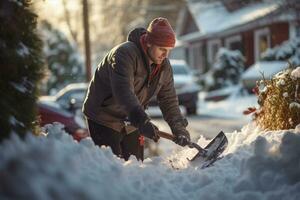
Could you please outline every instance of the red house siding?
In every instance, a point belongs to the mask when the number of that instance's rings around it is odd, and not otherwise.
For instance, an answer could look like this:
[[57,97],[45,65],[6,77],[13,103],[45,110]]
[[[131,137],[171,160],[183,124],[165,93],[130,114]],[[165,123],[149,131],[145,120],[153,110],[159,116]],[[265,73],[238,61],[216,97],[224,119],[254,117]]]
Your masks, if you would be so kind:
[[243,32],[242,35],[242,41],[244,48],[244,54],[246,61],[245,66],[246,64],[246,68],[247,68],[254,63],[254,40],[253,31],[251,30],[252,31]]
[[276,23],[269,26],[271,34],[271,46],[272,48],[277,45],[280,44],[285,41],[289,39],[289,24],[286,22],[282,22],[284,23]]

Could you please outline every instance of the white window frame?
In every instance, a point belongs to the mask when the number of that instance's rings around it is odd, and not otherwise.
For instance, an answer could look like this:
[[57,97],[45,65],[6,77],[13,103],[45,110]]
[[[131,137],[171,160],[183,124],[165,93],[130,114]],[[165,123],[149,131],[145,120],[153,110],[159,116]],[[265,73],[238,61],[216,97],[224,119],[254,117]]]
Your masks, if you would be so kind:
[[[290,22],[289,25],[289,38],[291,39],[296,37],[296,29],[297,23],[295,22]],[[298,25],[299,27],[300,25],[300,24]]]
[[236,35],[229,37],[225,39],[225,47],[228,49],[230,49],[230,44],[236,42],[241,42],[242,40],[242,39],[241,35]]
[[267,37],[267,44],[269,49],[271,45],[271,37],[269,28],[266,27],[266,28],[256,30],[254,33],[254,44],[255,56],[255,60],[256,62],[259,61],[260,57],[259,46],[259,38],[262,36],[266,35]]
[[188,48],[189,58],[189,62],[188,62],[190,66],[193,66],[194,64],[194,55],[193,57],[194,46],[191,44],[189,44]]
[[190,48],[191,49],[190,54],[191,55],[190,60],[190,66],[195,69],[199,69],[199,62],[200,62],[202,58],[200,58],[201,54],[202,53],[200,48],[202,48],[202,44],[201,42],[197,42],[197,43],[192,44]]
[[197,43],[196,46],[197,51],[198,55],[199,56],[195,59],[197,63],[195,66],[195,69],[200,70],[200,72],[204,72],[204,65],[203,67],[204,63],[203,50],[203,43],[201,42],[199,43]]
[[208,41],[207,46],[208,48],[207,49],[208,53],[207,51],[208,59],[208,61],[211,65],[214,61],[213,52],[212,53],[212,48],[214,45],[218,45],[219,49],[221,46],[221,39],[216,39]]

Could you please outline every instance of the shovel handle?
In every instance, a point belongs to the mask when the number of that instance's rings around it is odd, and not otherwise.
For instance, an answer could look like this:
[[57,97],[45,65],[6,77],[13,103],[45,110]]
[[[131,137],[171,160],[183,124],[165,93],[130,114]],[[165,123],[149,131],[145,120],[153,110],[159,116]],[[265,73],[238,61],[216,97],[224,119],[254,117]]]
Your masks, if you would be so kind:
[[[175,136],[169,133],[161,131],[158,131],[158,135],[163,138],[173,141],[174,141],[175,137]],[[203,154],[207,151],[201,147],[197,144],[192,142],[189,142],[191,143],[187,145],[191,148],[196,148],[199,152],[199,153]]]
[[175,137],[175,136],[169,133],[161,131],[158,131],[158,135],[163,138],[173,141]]

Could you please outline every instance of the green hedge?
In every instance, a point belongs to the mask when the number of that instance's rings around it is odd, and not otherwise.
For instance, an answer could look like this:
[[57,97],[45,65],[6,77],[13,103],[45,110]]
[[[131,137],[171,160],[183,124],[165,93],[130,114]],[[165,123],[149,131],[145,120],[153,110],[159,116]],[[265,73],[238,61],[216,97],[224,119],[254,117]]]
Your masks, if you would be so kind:
[[36,120],[36,103],[38,87],[37,86],[44,73],[42,54],[42,43],[37,33],[36,27],[37,23],[37,16],[31,8],[31,1],[27,0],[17,0],[13,1],[7,0],[1,0],[0,3],[0,141],[7,137],[13,132],[17,133],[18,135],[23,136],[30,131],[34,131]]

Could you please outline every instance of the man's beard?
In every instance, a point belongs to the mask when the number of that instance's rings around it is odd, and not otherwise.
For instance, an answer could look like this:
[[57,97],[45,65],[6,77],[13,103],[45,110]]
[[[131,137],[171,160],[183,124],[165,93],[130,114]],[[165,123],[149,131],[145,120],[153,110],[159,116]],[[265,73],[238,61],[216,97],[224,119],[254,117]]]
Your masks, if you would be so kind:
[[157,60],[151,56],[151,54],[149,50],[149,47],[147,50],[147,55],[151,61],[155,64],[161,64],[163,60]]

